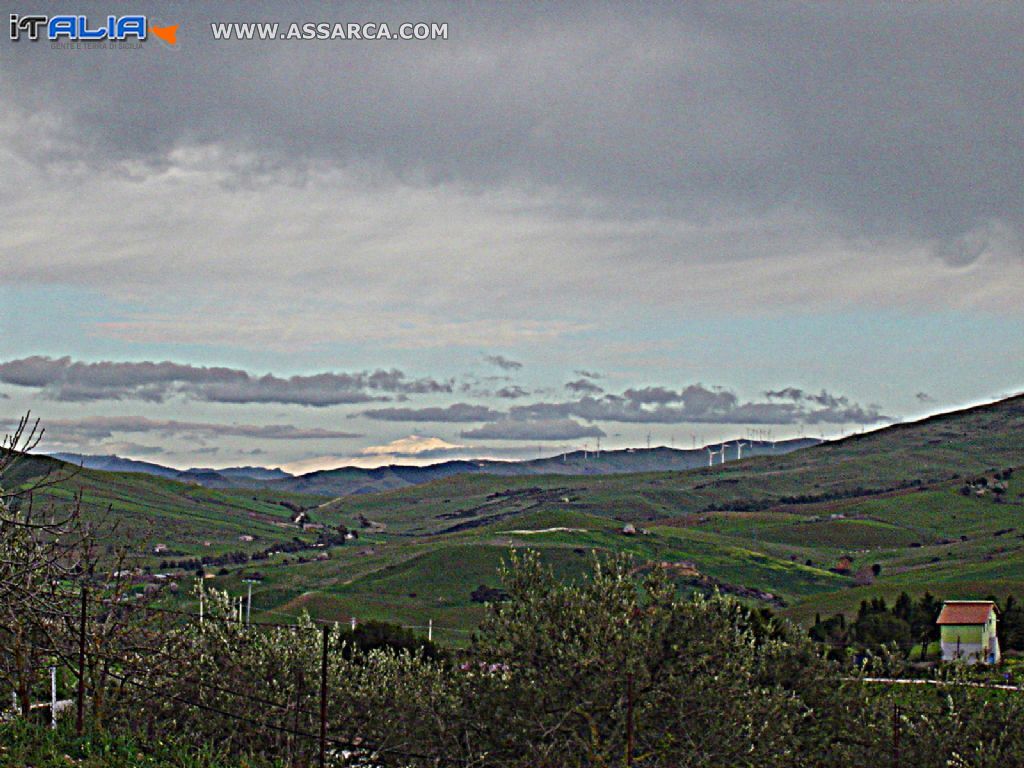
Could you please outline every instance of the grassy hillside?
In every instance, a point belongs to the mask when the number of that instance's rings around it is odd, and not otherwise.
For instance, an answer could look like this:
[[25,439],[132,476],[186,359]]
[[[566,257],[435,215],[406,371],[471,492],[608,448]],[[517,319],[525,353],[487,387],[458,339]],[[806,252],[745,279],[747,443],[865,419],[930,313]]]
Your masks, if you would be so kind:
[[[314,508],[323,502],[323,498],[260,490],[215,490],[142,473],[118,473],[81,469],[48,457],[26,456],[17,461],[0,479],[0,483],[9,493],[44,482],[34,499],[35,508],[50,506],[64,508],[80,496],[84,516],[107,526],[117,526],[117,536],[145,541],[147,549],[163,542],[172,554],[198,556],[234,551],[257,551],[274,542],[291,540],[295,535],[312,542],[316,534],[304,533],[289,520],[295,508]],[[332,516],[314,514],[315,520],[332,523]],[[253,536],[253,541],[240,541],[240,536]]]
[[361,514],[397,533],[427,534],[492,522],[527,511],[566,507],[619,520],[651,522],[667,518],[718,511],[749,511],[800,508],[815,504],[839,504],[849,500],[937,485],[989,470],[1024,465],[1024,396],[819,445],[782,456],[751,458],[684,472],[574,477],[553,476],[498,478],[491,476],[461,476],[394,492],[339,499],[329,507],[348,519]]
[[[455,641],[475,625],[484,610],[470,595],[480,585],[498,587],[497,568],[512,548],[533,547],[564,578],[577,574],[592,552],[630,552],[642,568],[645,563],[668,567],[682,590],[721,588],[804,621],[817,612],[854,611],[861,600],[878,595],[894,597],[904,590],[916,595],[928,590],[941,597],[980,598],[990,595],[1024,594],[1024,471],[1011,477],[1005,500],[997,503],[991,495],[963,497],[959,480],[930,488],[844,502],[842,511],[829,511],[822,505],[753,512],[718,512],[660,520],[633,536],[623,535],[621,523],[600,515],[569,509],[537,509],[457,532],[429,536],[393,535],[384,530],[364,535],[359,545],[333,551],[331,562],[265,568],[266,582],[256,590],[256,607],[269,610],[268,619],[311,609],[318,616],[343,620],[350,616],[389,619],[420,626],[433,619],[436,627],[452,628]],[[233,575],[222,582],[238,594],[243,586]],[[844,557],[850,561],[850,572],[834,573]],[[881,568],[876,579],[870,567],[877,564]]]
[[[307,507],[316,522],[342,523],[361,532],[359,540],[330,550],[324,561],[285,555],[258,563],[265,580],[254,589],[254,610],[264,620],[283,620],[305,610],[325,619],[375,618],[422,626],[433,619],[437,638],[463,642],[486,609],[472,594],[481,586],[498,588],[497,568],[512,548],[533,547],[563,578],[574,578],[594,551],[633,553],[638,568],[667,567],[681,590],[722,589],[805,621],[818,612],[855,609],[861,599],[929,591],[940,597],[1024,596],[1024,470],[1007,475],[1006,468],[1024,467],[1024,398],[1016,398],[777,456],[761,456],[687,471],[632,474],[509,476],[463,474],[397,490],[333,499],[269,490],[213,490],[143,475],[81,471],[44,493],[59,504],[81,491],[89,515],[107,508],[130,529],[159,532],[160,540],[187,554],[261,548],[296,536],[314,539],[290,523],[291,509]],[[6,485],[24,483],[62,465],[34,457],[3,478]],[[250,565],[217,577],[213,583],[241,595]],[[640,530],[633,536],[622,532],[627,521]],[[255,535],[255,542],[240,544],[239,535]]]

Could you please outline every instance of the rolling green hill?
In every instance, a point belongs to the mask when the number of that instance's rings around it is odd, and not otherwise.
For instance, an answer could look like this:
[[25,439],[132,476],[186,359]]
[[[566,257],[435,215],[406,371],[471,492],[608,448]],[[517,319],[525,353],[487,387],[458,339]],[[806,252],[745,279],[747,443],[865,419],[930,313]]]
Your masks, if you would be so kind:
[[[336,498],[290,494],[277,489],[215,490],[142,475],[83,471],[43,492],[48,500],[63,504],[79,490],[90,515],[107,508],[130,529],[156,531],[169,546],[192,557],[214,551],[257,550],[298,537],[311,543],[317,534],[301,531],[289,520],[294,509],[306,509],[315,521],[359,530],[359,540],[329,549],[321,560],[286,554],[259,563],[264,580],[254,591],[254,608],[263,619],[282,619],[304,611],[339,621],[354,615],[422,626],[432,619],[440,639],[463,640],[483,614],[478,587],[498,588],[497,569],[511,548],[532,547],[565,579],[580,573],[592,552],[630,552],[640,568],[666,567],[682,590],[719,588],[804,621],[819,611],[853,610],[862,599],[906,591],[964,598],[1024,593],[1024,472],[1007,472],[1024,466],[1024,396],[1007,400],[852,437],[779,456],[760,456],[687,471],[620,474],[502,476],[465,473],[395,490]],[[33,456],[2,479],[7,488],[67,466]],[[238,595],[251,565],[217,577],[214,582]],[[240,544],[242,534],[256,539]]]
[[[8,493],[43,483],[35,493],[35,508],[66,507],[80,497],[84,517],[110,527],[116,526],[117,537],[135,539],[148,549],[163,543],[172,555],[193,556],[214,555],[229,551],[259,551],[274,542],[290,541],[295,537],[311,542],[316,539],[316,533],[304,532],[290,521],[295,509],[311,509],[323,503],[324,498],[252,489],[216,490],[146,474],[82,469],[46,456],[23,456],[0,479],[0,484]],[[316,520],[326,523],[334,522],[329,515],[317,515]],[[252,541],[240,539],[252,536]]]

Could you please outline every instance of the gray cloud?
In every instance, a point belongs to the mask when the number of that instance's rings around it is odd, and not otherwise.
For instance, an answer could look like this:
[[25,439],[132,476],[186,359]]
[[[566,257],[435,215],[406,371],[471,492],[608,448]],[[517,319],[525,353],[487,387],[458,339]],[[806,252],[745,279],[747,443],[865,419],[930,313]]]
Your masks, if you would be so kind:
[[586,378],[580,378],[580,379],[566,383],[564,388],[575,394],[599,394],[604,392],[603,388],[596,384]]
[[[153,58],[142,61],[138,78],[125,78],[122,65],[108,61],[78,72],[39,46],[20,45],[6,57],[10,96],[16,104],[59,104],[99,156],[147,158],[187,140],[218,141],[229,130],[235,142],[264,151],[263,172],[306,162],[376,162],[399,174],[475,182],[524,176],[534,183],[600,191],[620,201],[699,209],[709,201],[756,209],[783,200],[816,203],[876,226],[912,227],[957,237],[985,217],[1021,218],[1019,184],[1013,170],[1022,166],[1019,76],[1024,69],[1017,33],[1024,21],[1019,4],[703,5],[657,3],[626,17],[608,7],[549,6],[524,14],[502,6],[426,5],[421,15],[448,21],[452,39],[430,43],[259,47],[211,41],[206,25],[223,14],[191,4],[151,6],[158,15],[180,19],[190,31],[190,56],[171,67]],[[103,95],[114,93],[138,110],[133,121],[109,121]],[[301,15],[295,3],[253,8],[254,16],[283,21]],[[316,101],[295,84],[300,79],[318,84]],[[215,61],[221,78],[205,77]],[[338,71],[358,73],[359,77],[337,78]],[[638,45],[609,45],[624,38]]]
[[518,385],[508,385],[494,392],[495,396],[502,399],[516,399],[528,396],[531,392]]
[[200,438],[239,437],[254,439],[287,440],[344,439],[361,437],[361,434],[318,428],[303,428],[285,424],[256,425],[248,424],[224,424],[170,420],[158,420],[140,416],[125,416],[119,417],[98,416],[78,419],[50,419],[44,424],[46,440],[72,441],[93,441],[106,440],[119,433],[154,433],[169,437]]
[[698,383],[679,390],[658,386],[628,389],[620,395],[608,394],[600,397],[586,396],[574,401],[516,406],[509,410],[509,418],[526,420],[576,417],[590,422],[605,421],[627,423],[791,424],[804,423],[875,423],[887,419],[876,406],[863,406],[850,402],[847,397],[833,395],[823,390],[817,394],[809,394],[795,388],[781,390],[783,398],[793,402],[773,402],[779,395],[766,401],[743,402],[733,393],[720,388],[710,389]]
[[[766,392],[764,401],[742,401],[735,393],[719,387],[710,388],[700,384],[692,384],[678,390],[663,385],[627,389],[621,394],[603,393],[601,389],[577,388],[585,394],[575,400],[556,402],[541,402],[513,406],[503,413],[486,406],[458,403],[443,407],[370,409],[361,413],[365,417],[381,421],[466,423],[487,421],[499,423],[504,433],[518,428],[508,422],[547,422],[568,430],[566,420],[581,419],[590,422],[611,422],[645,424],[703,423],[720,424],[876,423],[887,419],[877,406],[861,406],[845,396],[832,394],[825,390],[815,393],[792,387]],[[488,438],[493,424],[488,424],[482,433],[463,433],[463,437]]]
[[518,370],[523,368],[523,363],[511,359],[499,354],[497,355],[489,355],[485,356],[485,360],[489,363],[507,371],[511,371]]
[[763,394],[770,400],[782,399],[789,400],[796,402],[800,401],[804,396],[803,390],[793,387],[789,387],[778,390],[769,390]]
[[602,374],[598,372],[590,371],[583,369],[578,369],[573,372],[578,376],[589,379],[599,379],[604,378]]
[[605,432],[595,425],[586,426],[567,418],[554,418],[532,420],[528,421],[508,419],[489,423],[461,433],[462,438],[536,441],[577,439],[588,437],[605,437]]
[[69,357],[56,358],[34,356],[0,363],[0,381],[17,386],[39,389],[49,399],[73,402],[103,400],[139,400],[159,403],[177,395],[200,401],[220,403],[278,403],[319,407],[366,402],[388,398],[375,393],[387,393],[400,395],[451,392],[455,384],[431,379],[410,379],[396,369],[354,373],[325,373],[284,378],[268,374],[259,377],[242,370],[222,367],[204,367],[168,362],[105,362],[90,363],[74,361]]
[[985,259],[997,262],[1018,262],[1024,258],[1024,238],[1019,230],[998,220],[990,220],[981,223],[955,237],[941,241],[935,248],[935,255],[951,267],[967,267]]
[[[1020,4],[987,4],[878,4],[854,11],[839,4],[781,6],[650,4],[628,19],[608,8],[537,6],[524,14],[476,4],[470,9],[435,6],[452,27],[452,40],[427,44],[239,45],[208,40],[206,23],[218,13],[191,4],[177,7],[190,50],[171,67],[151,50],[129,74],[115,56],[78,71],[43,45],[8,45],[1,90],[0,151],[9,183],[0,194],[0,218],[14,235],[0,247],[0,282],[83,287],[93,301],[118,300],[126,311],[91,324],[90,333],[138,342],[212,343],[287,350],[340,340],[424,347],[456,344],[517,353],[629,317],[663,335],[682,317],[730,306],[770,311],[890,307],[1022,309],[1013,287],[1024,278],[1024,206],[1015,169],[1024,165],[1021,89]],[[109,120],[111,94],[132,107],[132,120]],[[253,12],[285,17],[295,8],[287,3]],[[39,210],[62,210],[44,222]]]
[[918,402],[925,403],[930,402],[934,402],[934,398],[926,392],[919,392],[915,394],[915,398]]
[[474,405],[463,403],[456,403],[445,407],[405,408],[393,408],[373,409],[362,412],[361,415],[367,418],[382,421],[413,422],[438,422],[463,423],[487,421],[499,417],[500,413],[486,406]]

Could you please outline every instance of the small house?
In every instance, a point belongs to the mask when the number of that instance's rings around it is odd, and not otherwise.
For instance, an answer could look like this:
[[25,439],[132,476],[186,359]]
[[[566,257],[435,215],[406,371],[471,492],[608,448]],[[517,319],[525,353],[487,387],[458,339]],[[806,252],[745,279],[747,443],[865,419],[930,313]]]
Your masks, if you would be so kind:
[[991,601],[945,601],[937,621],[940,628],[941,651],[943,661],[963,661],[970,664],[977,663],[994,664],[1000,661],[1000,652],[996,629],[997,620],[995,604]]
[[843,556],[838,559],[836,566],[830,570],[835,573],[841,575],[848,575],[852,572],[853,562],[851,558],[847,556]]

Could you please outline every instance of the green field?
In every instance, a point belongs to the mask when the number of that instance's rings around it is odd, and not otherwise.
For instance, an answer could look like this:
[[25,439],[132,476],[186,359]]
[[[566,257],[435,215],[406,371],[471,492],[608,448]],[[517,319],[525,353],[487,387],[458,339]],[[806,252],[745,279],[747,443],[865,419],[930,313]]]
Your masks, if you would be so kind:
[[[486,611],[470,594],[480,586],[499,587],[498,569],[512,548],[535,548],[560,577],[571,580],[581,574],[592,552],[629,552],[640,567],[667,567],[681,590],[721,588],[805,622],[817,612],[852,611],[866,598],[929,591],[941,598],[1024,595],[1024,470],[1011,475],[1002,492],[962,493],[965,481],[984,477],[989,484],[1005,469],[1024,467],[1024,397],[998,403],[861,435],[780,456],[762,457],[696,470],[625,475],[500,477],[491,475],[460,475],[400,490],[332,499],[266,490],[211,490],[143,475],[82,471],[39,493],[39,501],[63,505],[80,492],[88,516],[105,516],[150,548],[155,540],[188,557],[235,551],[255,552],[296,538],[311,545],[317,536],[290,523],[291,510],[303,507],[317,523],[359,530],[360,538],[326,551],[278,555],[206,580],[239,595],[245,590],[240,577],[258,568],[265,580],[254,589],[255,616],[269,621],[289,619],[304,610],[326,619],[373,618],[422,627],[432,620],[439,640],[463,641]],[[2,480],[7,488],[27,485],[47,470],[68,471],[49,459],[29,458]],[[633,536],[622,533],[627,521],[641,530]]]

